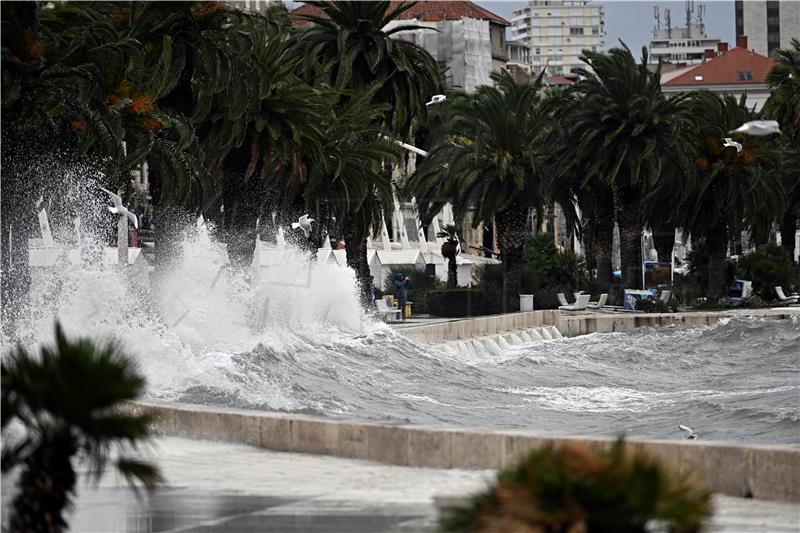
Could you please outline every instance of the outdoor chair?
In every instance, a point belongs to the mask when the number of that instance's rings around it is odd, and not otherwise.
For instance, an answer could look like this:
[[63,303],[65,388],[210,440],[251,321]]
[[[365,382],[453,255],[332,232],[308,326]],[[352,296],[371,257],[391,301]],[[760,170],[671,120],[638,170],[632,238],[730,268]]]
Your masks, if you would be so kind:
[[671,291],[669,290],[663,290],[660,295],[659,300],[662,302],[667,303],[670,301],[671,297]]
[[397,308],[389,308],[386,303],[383,299],[379,299],[375,301],[376,307],[376,311],[380,316],[387,317],[392,314],[396,320],[400,320],[401,316],[401,309]]
[[591,309],[602,309],[605,305],[607,301],[608,297],[608,293],[602,293],[599,298],[598,302],[589,302],[587,307]]
[[783,291],[782,286],[775,286],[774,289],[781,303],[788,304],[793,304],[798,303],[798,300],[800,300],[800,295],[794,294],[786,296]]
[[577,300],[574,305],[563,305],[559,306],[560,310],[572,311],[576,311],[585,310],[590,301],[591,295],[587,294],[582,294],[578,296]]
[[561,306],[567,306],[569,305],[568,301],[567,301],[564,293],[558,293],[557,296],[558,301]]

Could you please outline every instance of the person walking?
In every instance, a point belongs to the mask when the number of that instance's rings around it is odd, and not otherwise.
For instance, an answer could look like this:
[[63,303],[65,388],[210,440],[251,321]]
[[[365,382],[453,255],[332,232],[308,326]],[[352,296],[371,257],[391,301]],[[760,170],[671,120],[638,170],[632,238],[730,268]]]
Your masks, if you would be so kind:
[[406,315],[407,287],[411,278],[401,273],[397,273],[394,284],[395,286],[395,297],[398,301],[399,307],[401,311],[401,317],[404,322],[406,319]]

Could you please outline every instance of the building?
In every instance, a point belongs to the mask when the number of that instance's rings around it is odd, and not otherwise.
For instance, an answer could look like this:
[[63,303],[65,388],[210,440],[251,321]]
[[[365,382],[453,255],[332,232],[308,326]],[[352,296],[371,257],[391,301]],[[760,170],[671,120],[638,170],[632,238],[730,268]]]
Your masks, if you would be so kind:
[[233,8],[252,13],[263,13],[267,11],[271,5],[279,1],[280,0],[231,0],[226,2],[226,4]]
[[787,48],[792,38],[800,38],[800,2],[793,1],[735,0],[735,13],[736,37],[747,36],[749,45],[753,51],[764,56],[772,56],[774,51],[778,48]]
[[506,50],[507,60],[505,68],[512,76],[517,83],[530,83],[532,79],[532,70],[530,52],[528,45],[520,41],[506,41]]
[[650,63],[655,63],[692,65],[701,63],[704,59],[706,52],[715,52],[720,39],[708,37],[705,32],[704,16],[705,12],[705,4],[698,4],[690,0],[685,2],[685,27],[673,27],[671,9],[664,9],[663,14],[664,25],[662,27],[662,12],[658,6],[654,6],[654,16],[656,23],[653,32],[654,37],[649,46]]
[[578,59],[583,50],[599,51],[603,49],[605,32],[603,7],[587,0],[531,0],[526,7],[513,12],[511,40],[524,42],[531,49],[531,64],[534,72],[546,67],[549,75],[568,74],[586,65]]
[[[447,87],[471,91],[482,85],[492,84],[490,74],[504,67],[507,59],[505,31],[510,22],[470,1],[456,0],[451,1],[429,0],[419,2],[388,25],[387,30],[402,24],[412,24],[429,28],[395,33],[396,38],[414,42],[431,54],[446,72]],[[303,5],[291,11],[291,15],[323,15],[322,11],[310,5]],[[393,10],[404,2],[394,0],[388,10]],[[304,20],[295,18],[295,24],[302,25]]]
[[746,93],[748,105],[755,105],[757,110],[761,108],[771,93],[765,79],[766,75],[774,63],[772,59],[748,49],[748,37],[742,36],[737,38],[737,47],[729,50],[727,43],[719,43],[717,52],[707,52],[704,62],[697,65],[662,73],[662,90],[666,93],[676,93],[706,89],[714,92],[739,96]]

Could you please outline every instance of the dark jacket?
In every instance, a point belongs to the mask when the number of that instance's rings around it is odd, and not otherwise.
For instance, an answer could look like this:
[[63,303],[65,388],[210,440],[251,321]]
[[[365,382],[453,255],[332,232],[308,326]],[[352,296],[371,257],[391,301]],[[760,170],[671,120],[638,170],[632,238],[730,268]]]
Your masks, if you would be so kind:
[[399,299],[403,299],[407,298],[406,288],[408,284],[408,280],[401,278],[397,278],[394,283],[396,289],[395,293],[395,297]]

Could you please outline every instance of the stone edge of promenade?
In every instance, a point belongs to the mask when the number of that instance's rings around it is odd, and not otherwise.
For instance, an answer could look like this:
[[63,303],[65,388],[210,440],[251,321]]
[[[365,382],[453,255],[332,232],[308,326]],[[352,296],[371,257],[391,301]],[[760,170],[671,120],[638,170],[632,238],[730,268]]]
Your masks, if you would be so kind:
[[[157,434],[225,441],[256,446],[275,451],[329,455],[406,466],[436,468],[497,469],[511,465],[526,452],[544,444],[584,443],[594,448],[604,448],[612,442],[611,438],[572,436],[545,436],[526,431],[496,431],[475,429],[386,424],[349,420],[334,420],[310,416],[185,404],[150,402],[138,402],[128,407],[136,412],[149,411],[156,415],[155,429]],[[800,448],[789,446],[743,446],[719,442],[630,440],[631,448],[653,455],[678,472],[690,474],[716,492],[734,496],[751,495],[756,499],[800,501]]]
[[415,341],[433,343],[462,340],[544,326],[555,326],[564,337],[572,337],[592,333],[626,332],[642,326],[701,326],[714,324],[723,318],[741,316],[774,319],[786,319],[794,315],[800,315],[800,308],[774,309],[775,308],[706,312],[662,313],[601,313],[569,314],[556,310],[544,310],[478,317],[426,325],[407,327],[397,331],[402,335]]

